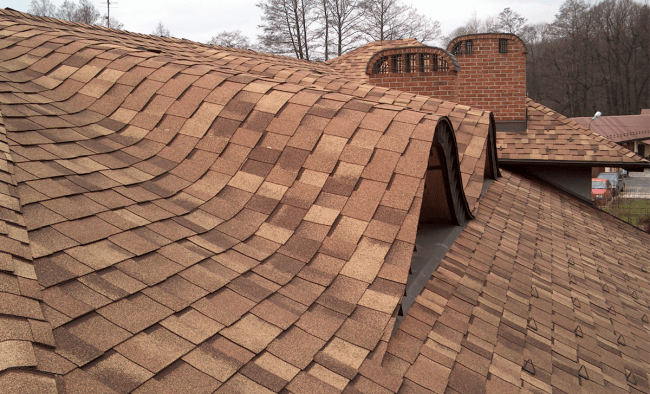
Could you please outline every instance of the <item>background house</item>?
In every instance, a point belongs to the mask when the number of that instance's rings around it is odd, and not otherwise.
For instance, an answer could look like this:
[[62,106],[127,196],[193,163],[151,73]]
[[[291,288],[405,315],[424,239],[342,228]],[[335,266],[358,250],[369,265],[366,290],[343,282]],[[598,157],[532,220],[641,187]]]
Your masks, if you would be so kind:
[[[592,118],[584,117],[572,118],[570,119],[586,128],[588,128],[610,140],[620,145],[646,159],[650,158],[650,110],[644,110],[638,115],[612,116],[602,116],[593,121]],[[600,172],[604,171],[603,167],[594,169]]]

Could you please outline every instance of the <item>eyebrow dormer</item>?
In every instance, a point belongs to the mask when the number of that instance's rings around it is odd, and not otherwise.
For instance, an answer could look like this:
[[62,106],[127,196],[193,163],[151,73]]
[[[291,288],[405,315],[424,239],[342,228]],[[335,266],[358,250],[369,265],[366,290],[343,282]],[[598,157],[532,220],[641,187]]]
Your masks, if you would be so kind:
[[423,46],[392,48],[375,53],[367,63],[366,72],[369,78],[369,82],[383,87],[401,90],[434,97],[445,100],[457,100],[456,89],[456,75],[460,69],[457,60],[448,52],[440,48]]

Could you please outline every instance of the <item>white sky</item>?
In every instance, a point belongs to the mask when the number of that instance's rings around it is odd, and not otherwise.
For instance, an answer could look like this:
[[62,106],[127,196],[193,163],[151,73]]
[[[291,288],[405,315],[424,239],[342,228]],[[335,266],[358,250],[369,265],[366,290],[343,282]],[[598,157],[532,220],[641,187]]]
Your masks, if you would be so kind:
[[[159,21],[169,28],[173,37],[184,38],[195,41],[204,42],[223,30],[240,30],[255,42],[258,31],[257,26],[261,21],[261,12],[256,6],[257,0],[116,0],[117,4],[111,7],[111,15],[124,24],[124,28],[129,31],[148,34],[152,32]],[[464,24],[475,11],[479,18],[496,15],[507,7],[527,18],[529,23],[552,22],[564,0],[520,0],[507,2],[502,0],[460,0],[450,1],[414,0],[403,0],[407,4],[411,4],[417,8],[419,12],[441,23],[444,36],[448,34],[454,29]],[[1,0],[0,7],[9,7],[19,11],[27,12],[30,0]],[[91,0],[102,13],[106,12],[106,0]],[[64,0],[52,0],[59,6]]]

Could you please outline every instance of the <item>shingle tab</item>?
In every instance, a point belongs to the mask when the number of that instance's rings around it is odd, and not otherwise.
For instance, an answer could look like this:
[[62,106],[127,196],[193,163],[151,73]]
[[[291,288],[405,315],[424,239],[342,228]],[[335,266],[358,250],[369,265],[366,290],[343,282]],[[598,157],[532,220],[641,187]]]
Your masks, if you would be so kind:
[[[646,387],[644,354],[648,341],[641,312],[646,303],[645,236],[549,187],[507,172],[481,196],[486,164],[491,153],[490,113],[449,102],[369,85],[355,76],[362,58],[389,47],[422,45],[414,40],[370,44],[330,62],[319,63],[40,18],[0,9],[0,80],[0,125],[0,214],[0,335],[2,360],[0,386],[54,393],[59,386],[69,392],[203,393],[224,392],[436,392],[547,391],[588,384],[592,392]],[[475,218],[467,225],[393,334],[409,272],[426,181],[427,190],[454,187],[455,199],[442,198],[433,209],[446,212],[451,204],[464,201]],[[620,160],[608,142],[589,137],[603,155]],[[426,175],[443,160],[453,164],[445,178]],[[448,157],[436,157],[433,138],[448,139]],[[627,245],[620,263],[608,244]],[[435,132],[442,123],[450,125],[445,137]]]
[[587,162],[594,164],[601,162],[605,163],[648,164],[646,160],[630,151],[566,117],[530,99],[527,99],[527,128],[525,133],[508,132],[504,133],[497,133],[497,144],[499,158],[505,161],[514,163],[518,161],[543,161],[573,163]]

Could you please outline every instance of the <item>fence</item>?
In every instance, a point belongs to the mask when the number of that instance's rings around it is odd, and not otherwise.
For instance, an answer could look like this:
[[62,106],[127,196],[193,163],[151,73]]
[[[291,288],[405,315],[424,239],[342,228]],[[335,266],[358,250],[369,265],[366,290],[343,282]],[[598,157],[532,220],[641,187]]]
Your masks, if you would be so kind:
[[638,186],[634,187],[630,186],[626,186],[625,191],[621,192],[620,198],[625,199],[650,199],[650,186]]
[[[621,198],[616,198],[610,205],[602,207],[603,210],[635,226],[648,223],[650,220],[650,199],[647,197],[642,197],[648,195],[648,188],[635,188],[627,187],[625,193],[621,195]],[[632,197],[634,196],[643,196],[641,197]]]

